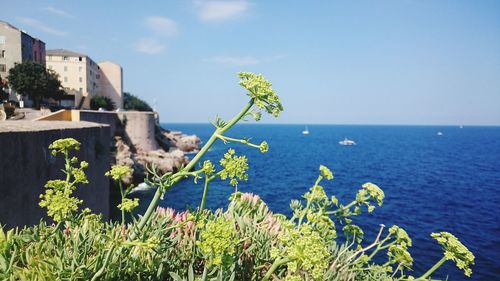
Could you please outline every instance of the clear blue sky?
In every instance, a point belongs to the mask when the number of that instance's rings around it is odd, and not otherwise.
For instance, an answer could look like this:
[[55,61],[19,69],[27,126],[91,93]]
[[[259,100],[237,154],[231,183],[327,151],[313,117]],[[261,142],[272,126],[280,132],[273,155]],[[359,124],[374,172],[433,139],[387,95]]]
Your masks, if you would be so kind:
[[97,61],[110,60],[121,64],[124,70],[124,89],[156,105],[163,122],[206,122],[217,114],[228,118],[247,101],[244,93],[237,84],[236,72],[243,70],[262,73],[271,80],[282,99],[285,109],[280,119],[265,118],[264,122],[297,123],[370,124],[468,124],[500,125],[500,1],[252,1],[205,1],[201,0],[157,1],[48,1],[0,0],[0,18],[45,41],[48,49],[62,48],[85,53]]

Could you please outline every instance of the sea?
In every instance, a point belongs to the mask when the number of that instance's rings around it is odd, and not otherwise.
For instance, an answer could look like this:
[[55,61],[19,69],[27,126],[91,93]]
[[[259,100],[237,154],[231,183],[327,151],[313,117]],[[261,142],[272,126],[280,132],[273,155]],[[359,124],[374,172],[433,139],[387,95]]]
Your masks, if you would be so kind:
[[[370,214],[366,213],[354,218],[354,222],[362,227],[365,232],[365,245],[374,240],[380,224],[390,227],[395,224],[404,228],[414,241],[410,251],[414,259],[413,276],[419,276],[437,262],[443,255],[441,246],[429,235],[434,232],[446,231],[454,234],[475,254],[476,261],[471,278],[465,277],[452,261],[448,261],[431,277],[446,280],[500,280],[500,127],[456,126],[308,125],[309,134],[303,135],[304,125],[241,124],[233,128],[225,134],[232,137],[247,138],[257,144],[265,140],[269,145],[269,152],[264,154],[255,149],[239,144],[217,142],[205,156],[216,164],[228,148],[234,148],[237,154],[247,155],[249,165],[249,180],[238,185],[238,190],[258,194],[275,213],[291,214],[289,204],[291,199],[299,199],[313,184],[318,175],[320,164],[327,166],[334,172],[334,180],[321,183],[328,195],[336,195],[342,203],[346,204],[355,198],[356,191],[366,182],[375,183],[384,190],[386,196],[383,205]],[[192,180],[185,180],[172,188],[165,196],[160,206],[183,210],[197,207],[201,201],[202,183],[195,184]],[[208,193],[207,207],[213,209],[227,207],[229,195],[235,190],[226,182],[214,181]],[[210,124],[161,124],[165,128],[199,136],[204,141],[208,140],[215,128]],[[153,193],[141,193],[142,208],[146,207]],[[345,146],[338,143],[345,138],[354,140],[357,145]],[[382,253],[378,259],[382,262],[388,258]]]

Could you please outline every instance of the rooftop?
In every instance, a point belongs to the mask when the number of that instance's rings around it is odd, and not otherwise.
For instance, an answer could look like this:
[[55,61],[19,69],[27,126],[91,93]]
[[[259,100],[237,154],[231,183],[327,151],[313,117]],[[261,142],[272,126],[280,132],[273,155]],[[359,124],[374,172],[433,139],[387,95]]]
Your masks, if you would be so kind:
[[9,23],[2,20],[0,20],[0,24],[2,24],[12,29],[14,29],[27,35],[34,39],[35,39],[44,43],[45,43],[44,41],[38,38],[32,36],[26,32],[26,31],[16,27],[17,26],[14,26]]
[[77,57],[87,57],[87,55],[80,53],[79,53],[64,49],[49,49],[51,50],[46,50],[46,55],[56,55],[60,56]]

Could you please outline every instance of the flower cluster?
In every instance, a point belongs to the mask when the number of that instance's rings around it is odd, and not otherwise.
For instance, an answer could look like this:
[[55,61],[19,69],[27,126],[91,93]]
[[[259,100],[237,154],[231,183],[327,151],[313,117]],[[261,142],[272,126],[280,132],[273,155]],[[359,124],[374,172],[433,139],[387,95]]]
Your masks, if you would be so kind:
[[281,243],[271,248],[271,257],[276,258],[281,258],[289,260],[287,264],[289,272],[292,276],[297,274],[301,271],[306,271],[315,280],[322,280],[325,272],[328,266],[328,262],[329,252],[324,240],[318,232],[314,231],[312,227],[308,224],[303,224],[298,229],[294,228],[279,236],[278,238]]
[[116,181],[123,181],[127,178],[131,176],[133,171],[129,166],[121,165],[113,165],[110,171],[106,172],[105,175],[112,178]]
[[220,164],[224,167],[220,174],[220,178],[223,180],[230,179],[230,184],[233,186],[237,186],[239,180],[244,180],[244,181],[248,180],[248,175],[246,172],[248,169],[247,158],[244,156],[235,156],[235,149],[229,149],[227,153],[224,154],[224,158],[220,160]]
[[73,192],[76,188],[78,184],[85,184],[89,182],[84,171],[90,165],[85,161],[81,161],[78,168],[77,166],[78,160],[76,157],[69,158],[69,154],[71,150],[80,150],[80,143],[76,140],[72,138],[55,140],[49,147],[52,151],[52,155],[56,156],[58,153],[62,153],[65,157],[65,169],[62,171],[67,175],[66,180],[49,180],[45,186],[46,189],[45,194],[40,195],[40,206],[47,209],[47,214],[57,222],[61,222],[70,219],[77,210],[82,201],[76,198],[72,197]]
[[121,203],[118,206],[119,209],[126,212],[132,212],[133,210],[134,209],[139,206],[139,198],[130,199],[128,198],[124,198]]
[[268,152],[269,148],[268,143],[265,141],[263,141],[259,146],[259,148],[261,153],[265,153]]
[[79,150],[81,143],[76,140],[72,138],[67,138],[63,139],[59,139],[55,141],[51,144],[49,145],[49,149],[51,149],[51,152],[54,157],[58,154],[56,153],[61,153],[66,155],[72,150]]
[[239,84],[243,87],[248,90],[248,94],[254,101],[256,106],[263,109],[277,118],[283,109],[280,99],[276,93],[272,88],[272,84],[264,78],[264,76],[260,74],[255,74],[248,72],[240,72],[239,76],[241,79]]
[[203,172],[208,176],[209,175],[213,174],[215,171],[215,165],[209,160],[205,160],[202,167]]
[[[375,209],[375,206],[370,203],[375,202],[379,206],[383,205],[383,200],[385,196],[384,191],[376,185],[372,183],[366,183],[362,185],[362,189],[360,189],[356,195],[356,201],[359,205],[363,204],[367,206],[369,214]],[[355,210],[355,214],[361,214],[361,209],[357,206]]]
[[236,234],[237,234],[233,222],[223,217],[220,217],[215,220],[212,220],[207,223],[205,229],[202,230],[200,234],[200,240],[196,242],[202,253],[208,260],[208,267],[217,266],[228,265],[232,263],[238,241]]
[[320,165],[320,168],[319,168],[321,176],[324,178],[326,178],[328,180],[332,180],[333,178],[333,174],[331,170],[327,167],[323,165]]
[[442,232],[438,233],[432,233],[431,235],[443,248],[444,252],[444,256],[447,260],[451,260],[455,262],[456,266],[460,269],[464,270],[464,274],[469,277],[472,273],[470,266],[474,264],[475,256],[452,234],[448,232]]
[[394,237],[395,241],[391,243],[392,245],[388,249],[387,253],[389,260],[389,264],[398,264],[403,266],[411,270],[413,263],[413,259],[409,252],[408,253],[408,248],[412,246],[412,240],[404,229],[396,225],[391,226],[389,229],[389,234]]
[[66,220],[76,211],[78,210],[78,205],[82,203],[82,201],[78,199],[71,196],[73,191],[73,190],[67,187],[67,182],[60,180],[49,180],[45,186],[46,190],[45,194],[40,195],[41,200],[39,204],[42,207],[47,208],[47,214],[52,217],[54,221],[59,222]]

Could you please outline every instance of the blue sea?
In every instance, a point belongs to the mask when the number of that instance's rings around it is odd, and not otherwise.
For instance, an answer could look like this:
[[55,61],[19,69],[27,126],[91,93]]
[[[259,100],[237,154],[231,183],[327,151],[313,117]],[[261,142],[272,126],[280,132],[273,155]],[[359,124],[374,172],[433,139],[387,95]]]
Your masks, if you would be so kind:
[[[239,183],[238,190],[259,194],[273,211],[290,215],[289,202],[293,199],[299,199],[312,185],[318,174],[318,168],[321,163],[334,171],[334,180],[322,183],[328,195],[337,195],[341,202],[349,203],[363,183],[372,182],[383,188],[386,196],[383,206],[376,209],[374,213],[355,217],[354,221],[366,231],[365,240],[367,244],[374,239],[380,224],[388,226],[396,224],[406,229],[415,244],[410,251],[414,259],[414,275],[419,276],[442,257],[441,247],[429,236],[433,232],[448,231],[457,236],[477,257],[471,278],[467,278],[450,260],[432,277],[453,280],[500,280],[500,127],[410,126],[308,125],[310,135],[303,135],[304,125],[252,125],[245,124],[236,126],[226,135],[238,137],[251,137],[254,144],[266,140],[270,148],[266,154],[242,145],[217,143],[205,157],[216,163],[230,146],[238,153],[248,155],[250,168],[248,182]],[[161,205],[181,209],[199,206],[203,186],[186,179],[167,193]],[[208,197],[207,206],[214,209],[227,206],[229,196],[234,189],[226,182],[213,182]],[[205,142],[210,136],[214,128],[208,124],[163,124],[164,128],[197,135]],[[338,143],[346,137],[355,141],[356,146],[343,146]],[[141,195],[145,202],[150,195]]]

